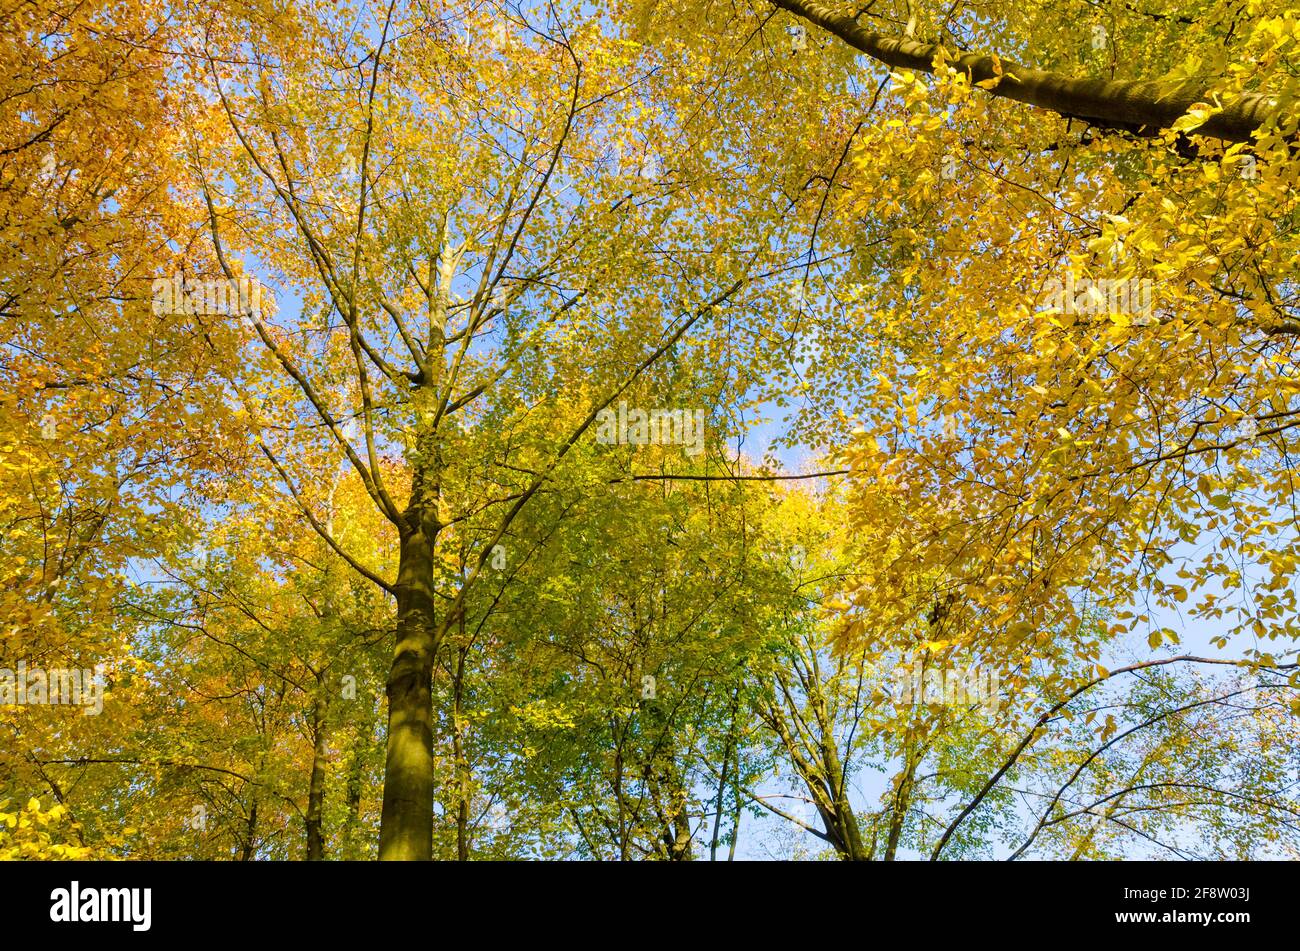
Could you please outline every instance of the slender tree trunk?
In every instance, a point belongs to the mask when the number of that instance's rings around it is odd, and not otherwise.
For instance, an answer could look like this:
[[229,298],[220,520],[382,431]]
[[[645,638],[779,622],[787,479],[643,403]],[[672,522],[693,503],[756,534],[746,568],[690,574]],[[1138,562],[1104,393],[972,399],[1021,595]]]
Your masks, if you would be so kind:
[[895,859],[911,798],[912,788],[918,760],[911,748],[911,731],[909,730],[908,745],[905,751],[905,763],[903,772],[898,778],[898,785],[891,814],[889,831],[884,860],[891,861]]
[[710,860],[716,862],[721,822],[724,809],[726,791],[729,780],[729,770],[734,743],[740,696],[740,686],[734,692],[730,720],[719,782],[710,847]]
[[322,825],[323,806],[325,794],[325,767],[328,755],[326,721],[329,699],[323,675],[318,678],[316,697],[312,709],[312,732],[314,742],[307,808],[304,819],[306,828],[307,861],[319,861],[324,859],[324,843]]
[[687,798],[685,790],[679,784],[675,785],[672,803],[673,815],[674,840],[671,849],[671,856],[673,861],[690,861],[694,859],[692,830],[687,812]]
[[[453,688],[453,721],[452,726],[453,754],[457,785],[457,805],[456,816],[457,838],[457,861],[468,861],[470,852],[469,831],[470,799],[470,770],[465,748],[463,702],[465,662],[469,647],[462,646],[459,651]],[[464,634],[463,616],[461,622],[461,634]]]
[[670,732],[673,725],[665,722],[658,705],[652,700],[647,708],[648,720],[656,727],[663,738],[662,747],[644,769],[649,792],[662,825],[660,840],[666,858],[670,861],[693,861],[693,839],[687,810],[689,799],[676,764],[676,747]]
[[733,788],[734,805],[732,815],[732,826],[727,861],[734,861],[739,839],[739,829],[742,811],[742,799],[738,781],[733,781],[737,784]]
[[435,531],[422,525],[417,513],[410,516],[415,526],[401,532],[397,589],[397,623],[395,651],[387,686],[389,717],[379,853],[380,860],[431,860],[432,854],[434,771],[431,688],[433,665],[438,645],[433,588]]
[[362,855],[357,843],[357,832],[360,825],[360,810],[362,794],[365,751],[373,734],[373,726],[368,717],[366,722],[359,726],[353,745],[346,789],[346,815],[342,837],[344,857],[350,859],[358,858]]
[[258,800],[255,794],[247,816],[246,835],[240,858],[241,861],[251,861],[255,853],[256,835],[258,811]]
[[629,857],[629,843],[628,820],[623,788],[624,780],[624,767],[623,746],[621,736],[617,741],[615,746],[614,767],[614,789],[615,797],[618,808],[618,837],[619,861],[627,861]]

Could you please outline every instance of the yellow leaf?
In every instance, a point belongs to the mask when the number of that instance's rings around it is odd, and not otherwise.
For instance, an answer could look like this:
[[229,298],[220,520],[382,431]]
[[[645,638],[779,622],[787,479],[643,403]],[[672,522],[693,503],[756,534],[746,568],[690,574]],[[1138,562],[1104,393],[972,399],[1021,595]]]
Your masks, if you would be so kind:
[[1207,103],[1196,103],[1186,113],[1173,123],[1171,130],[1178,132],[1185,132],[1190,131],[1204,124],[1210,116],[1212,109]]

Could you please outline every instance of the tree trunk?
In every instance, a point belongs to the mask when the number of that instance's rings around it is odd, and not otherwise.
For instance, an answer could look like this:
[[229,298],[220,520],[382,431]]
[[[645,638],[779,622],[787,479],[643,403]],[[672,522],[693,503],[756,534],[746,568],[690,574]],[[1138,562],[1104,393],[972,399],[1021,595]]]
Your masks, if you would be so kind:
[[346,814],[342,836],[343,846],[343,856],[348,859],[362,858],[363,851],[358,842],[365,756],[373,733],[373,725],[367,716],[362,724],[358,725],[356,735],[354,739],[346,789]]
[[304,817],[306,829],[307,861],[319,861],[324,859],[324,843],[322,829],[322,819],[325,790],[325,765],[327,758],[327,734],[325,722],[328,709],[329,697],[322,677],[317,683],[317,693],[312,710],[313,756],[309,784],[308,806]]
[[719,838],[727,787],[729,780],[729,769],[734,743],[740,697],[740,686],[734,690],[730,720],[718,788],[710,847],[710,861],[716,861]]
[[889,862],[895,860],[907,814],[911,801],[912,788],[918,761],[911,748],[911,731],[909,730],[908,741],[904,751],[905,761],[904,768],[897,781],[894,802],[891,812],[889,831],[884,859]]
[[[452,735],[457,797],[456,820],[457,836],[457,861],[468,861],[470,854],[470,770],[465,746],[463,700],[465,665],[468,648],[463,646],[458,653],[453,694]],[[464,634],[463,616],[460,621],[462,638]]]
[[431,688],[433,665],[438,645],[433,588],[435,531],[431,530],[418,524],[401,532],[397,586],[397,623],[395,651],[387,686],[389,716],[379,853],[380,860],[430,860],[432,856],[434,773]]
[[258,800],[255,793],[247,815],[246,833],[239,861],[251,861],[254,857],[256,850],[256,834],[258,814]]
[[823,817],[836,849],[841,859],[849,861],[869,861],[872,857],[862,838],[859,822],[846,794],[836,793],[832,803],[834,812],[827,813],[823,811]]

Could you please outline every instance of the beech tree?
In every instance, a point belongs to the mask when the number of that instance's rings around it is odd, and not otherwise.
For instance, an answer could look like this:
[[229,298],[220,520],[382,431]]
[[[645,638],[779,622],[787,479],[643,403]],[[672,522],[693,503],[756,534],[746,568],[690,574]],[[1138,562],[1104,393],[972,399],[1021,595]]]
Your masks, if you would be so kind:
[[[1260,4],[815,2],[548,4],[343,0],[280,8],[124,1],[5,8],[0,86],[0,628],[0,857],[731,859],[765,852],[862,860],[1052,857],[1294,857],[1297,603],[1293,437],[1297,416],[1295,13]],[[77,685],[77,703],[51,702],[49,682]]]

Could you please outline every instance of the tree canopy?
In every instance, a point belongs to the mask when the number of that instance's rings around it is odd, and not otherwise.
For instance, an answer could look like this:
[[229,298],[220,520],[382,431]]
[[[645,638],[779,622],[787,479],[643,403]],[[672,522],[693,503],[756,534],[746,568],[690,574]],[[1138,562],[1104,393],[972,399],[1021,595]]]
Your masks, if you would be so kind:
[[294,6],[141,0],[4,2],[0,87],[0,858],[629,859],[1295,858],[1300,700],[1296,435],[1300,420],[1296,76],[1300,12],[1257,1],[1002,3],[621,0],[614,3],[321,0]]

